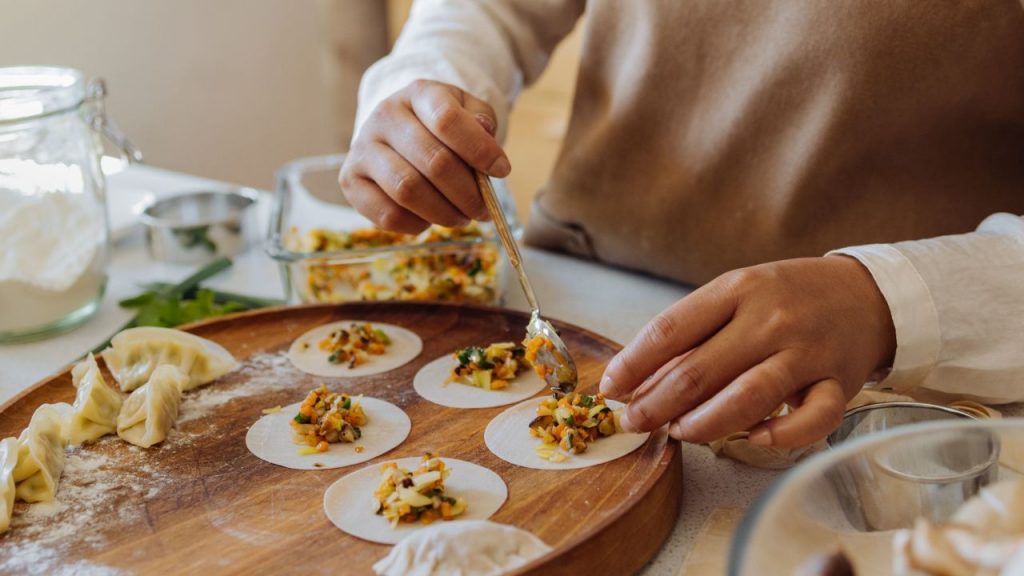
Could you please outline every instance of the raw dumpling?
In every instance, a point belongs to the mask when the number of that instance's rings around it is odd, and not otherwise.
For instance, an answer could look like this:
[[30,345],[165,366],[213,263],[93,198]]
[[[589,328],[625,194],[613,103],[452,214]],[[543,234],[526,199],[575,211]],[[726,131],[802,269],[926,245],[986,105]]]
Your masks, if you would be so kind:
[[15,482],[13,476],[13,471],[17,462],[18,450],[18,442],[16,438],[10,437],[0,441],[0,534],[4,533],[9,527],[12,516],[15,497]]
[[122,404],[122,398],[118,392],[106,384],[94,357],[91,353],[86,359],[78,363],[72,370],[73,383],[77,390],[77,395],[66,425],[66,438],[69,444],[76,445],[95,440],[116,430],[118,417]]
[[137,388],[148,380],[157,366],[167,364],[175,366],[188,377],[188,384],[182,388],[183,392],[210,382],[219,377],[232,371],[238,367],[238,363],[226,349],[216,343],[179,330],[155,327],[139,327],[121,331],[111,340],[111,347],[102,352],[102,357],[123,391],[129,392]]
[[176,420],[181,400],[181,388],[189,382],[189,378],[172,365],[157,366],[147,383],[137,389],[125,400],[117,420],[117,432],[120,437],[131,444],[146,448],[163,441]]
[[55,497],[65,461],[63,429],[63,411],[54,405],[44,404],[35,411],[28,426],[18,438],[18,451],[17,462],[12,475],[16,484],[15,493],[16,497],[27,502],[51,501]]

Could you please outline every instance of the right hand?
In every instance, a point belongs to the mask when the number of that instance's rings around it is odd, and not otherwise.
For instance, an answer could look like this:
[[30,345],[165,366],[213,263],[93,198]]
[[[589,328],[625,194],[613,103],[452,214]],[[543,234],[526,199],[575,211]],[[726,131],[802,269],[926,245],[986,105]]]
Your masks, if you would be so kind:
[[495,138],[496,120],[494,111],[488,104],[452,85],[419,79],[382,101],[367,120],[353,143],[340,172],[339,181],[343,194],[351,205],[381,228],[406,233],[418,233],[430,225],[461,226],[472,220],[487,220],[489,216],[478,189],[472,170],[477,169],[493,177],[506,177],[511,169],[507,156]]

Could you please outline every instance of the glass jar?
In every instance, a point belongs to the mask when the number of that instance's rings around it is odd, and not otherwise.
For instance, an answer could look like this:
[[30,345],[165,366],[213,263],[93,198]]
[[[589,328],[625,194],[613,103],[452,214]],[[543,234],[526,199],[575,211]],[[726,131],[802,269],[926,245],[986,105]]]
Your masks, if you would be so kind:
[[142,157],[109,121],[103,111],[104,85],[98,79],[87,84],[79,70],[45,67],[0,67],[0,343],[40,338],[73,328],[88,319],[98,309],[104,290],[110,245],[105,200],[105,182],[100,166],[102,147],[99,134],[106,135],[120,148],[126,159],[138,161]]

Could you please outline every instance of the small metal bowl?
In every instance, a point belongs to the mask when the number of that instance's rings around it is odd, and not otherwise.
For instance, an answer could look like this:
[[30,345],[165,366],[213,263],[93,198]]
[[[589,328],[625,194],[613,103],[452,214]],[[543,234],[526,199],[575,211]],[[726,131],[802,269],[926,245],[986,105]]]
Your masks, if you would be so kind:
[[165,262],[199,264],[224,256],[236,256],[250,247],[257,236],[255,203],[259,200],[256,191],[245,189],[234,189],[223,191],[204,191],[181,194],[159,200],[147,207],[139,218],[147,228],[148,247],[153,258]]
[[840,443],[866,435],[913,423],[941,420],[960,420],[973,417],[952,408],[919,402],[898,401],[866,405],[847,411],[840,426],[826,438],[829,447],[834,447]]
[[[844,465],[835,467],[829,474],[841,507],[851,525],[862,531],[876,531],[908,527],[918,516],[938,521],[947,517],[969,498],[995,479],[1000,446],[998,440],[985,431],[972,430],[956,437],[932,441],[925,436],[912,443],[895,442],[860,458],[851,458]],[[975,420],[973,416],[947,407],[915,402],[888,402],[856,408],[847,412],[840,427],[827,438],[830,448],[898,427],[926,422],[950,422]]]

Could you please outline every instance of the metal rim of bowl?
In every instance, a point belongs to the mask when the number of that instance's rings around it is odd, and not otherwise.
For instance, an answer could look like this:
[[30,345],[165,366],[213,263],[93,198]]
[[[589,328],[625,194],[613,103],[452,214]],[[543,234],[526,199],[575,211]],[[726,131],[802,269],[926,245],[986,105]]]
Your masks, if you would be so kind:
[[[259,199],[258,193],[248,188],[234,188],[226,190],[206,190],[182,193],[164,197],[156,200],[145,207],[139,216],[140,221],[147,227],[172,229],[177,228],[189,228],[214,225],[228,222],[243,215],[257,204]],[[245,205],[238,208],[232,216],[217,218],[203,218],[188,222],[172,221],[156,216],[151,213],[158,206],[184,202],[190,199],[211,196],[220,196],[240,198],[246,201]]]
[[1024,418],[1011,418],[1000,420],[985,420],[972,418],[966,420],[923,422],[904,425],[851,440],[831,450],[824,450],[811,456],[776,478],[748,508],[732,537],[729,548],[727,570],[728,576],[740,576],[747,547],[760,518],[776,495],[786,486],[813,471],[822,471],[847,458],[867,446],[889,442],[898,437],[961,429],[983,429],[994,431],[1011,429],[1024,432]]
[[[974,416],[965,412],[950,407],[922,402],[910,401],[892,401],[869,404],[848,410],[843,414],[843,423],[849,418],[862,413],[893,408],[902,408],[921,409],[941,412],[977,421],[979,419]],[[834,443],[832,440],[835,431],[826,437],[826,443],[829,449],[834,449],[838,446],[847,442],[847,437]],[[907,426],[911,424],[904,424],[897,427]]]

